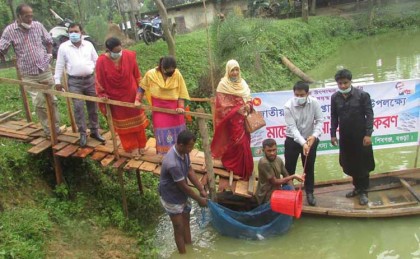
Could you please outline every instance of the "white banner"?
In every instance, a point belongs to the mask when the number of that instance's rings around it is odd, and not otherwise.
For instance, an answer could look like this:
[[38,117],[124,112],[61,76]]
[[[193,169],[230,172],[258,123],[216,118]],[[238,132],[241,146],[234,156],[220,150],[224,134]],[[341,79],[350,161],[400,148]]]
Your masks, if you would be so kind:
[[[399,81],[365,84],[353,84],[353,86],[362,89],[370,94],[374,115],[374,131],[372,136],[372,140],[374,148],[379,148],[398,147],[419,144],[420,114],[420,79],[412,79]],[[252,134],[251,147],[254,158],[262,156],[262,141],[267,138],[272,138],[276,140],[278,145],[278,154],[284,154],[284,143],[286,136],[286,126],[284,118],[284,105],[288,99],[293,97],[293,91],[283,91],[279,92],[252,93],[254,108],[258,111],[262,113],[267,125],[261,129]],[[318,148],[318,154],[338,153],[338,148],[330,145],[330,117],[331,95],[337,91],[337,87],[333,88],[322,88],[310,89],[310,95],[318,99],[325,118],[323,130]]]

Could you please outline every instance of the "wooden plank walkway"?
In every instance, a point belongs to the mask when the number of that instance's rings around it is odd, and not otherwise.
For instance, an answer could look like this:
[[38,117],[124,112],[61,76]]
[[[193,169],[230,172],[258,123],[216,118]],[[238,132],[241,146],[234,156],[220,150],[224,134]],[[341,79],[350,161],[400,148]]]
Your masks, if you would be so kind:
[[[29,123],[25,120],[8,120],[0,123],[0,137],[5,137],[26,142],[33,146],[27,150],[32,154],[38,154],[51,148],[56,155],[62,158],[73,157],[84,159],[88,157],[98,162],[104,167],[111,166],[114,168],[122,168],[125,170],[139,170],[159,176],[163,156],[156,154],[156,141],[153,137],[147,141],[145,154],[138,160],[131,159],[131,155],[123,151],[117,135],[117,142],[119,145],[118,151],[120,158],[118,161],[113,153],[112,137],[109,131],[102,134],[107,141],[104,145],[94,139],[88,138],[87,146],[83,148],[78,147],[79,134],[71,132],[71,128],[67,128],[65,132],[58,136],[58,143],[52,147],[50,140],[46,139],[42,131],[40,124]],[[240,180],[238,176],[234,175],[232,185],[229,184],[229,178],[230,174],[224,169],[220,160],[213,160],[214,171],[216,179],[218,193],[228,190],[237,195],[249,198],[254,194],[248,192],[249,186],[249,182]],[[204,153],[195,149],[190,154],[192,167],[203,185],[207,184],[208,180],[206,171]],[[252,178],[251,190],[255,193],[256,181]]]

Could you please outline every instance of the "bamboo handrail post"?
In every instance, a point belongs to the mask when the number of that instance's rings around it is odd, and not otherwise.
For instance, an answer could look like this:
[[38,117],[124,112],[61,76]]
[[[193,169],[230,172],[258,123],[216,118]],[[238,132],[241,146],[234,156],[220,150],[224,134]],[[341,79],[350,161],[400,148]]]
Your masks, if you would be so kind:
[[109,128],[111,132],[113,145],[113,152],[117,160],[120,158],[118,151],[118,147],[116,137],[115,131],[113,123],[111,109],[109,104],[106,104],[106,115],[108,123]]
[[[54,98],[49,94],[44,94],[47,106],[47,113],[50,130],[51,142],[52,146],[56,145],[58,143],[57,134],[55,126],[55,112],[56,114],[55,108],[53,104],[52,98]],[[52,150],[53,162],[54,167],[55,171],[57,185],[64,183],[64,179],[61,164],[59,158],[55,155],[54,150]]]
[[[27,96],[24,85],[21,81],[21,83],[19,83],[19,87],[21,95],[24,108],[25,112],[26,119],[28,123],[31,122],[32,122],[32,117],[31,113]],[[22,79],[20,72],[15,59],[15,63],[17,78],[20,82]]]
[[[77,129],[74,114],[72,106],[72,99],[70,98],[66,98],[66,102],[68,113],[69,114],[72,131],[74,133],[78,132],[77,131]],[[68,92],[68,80],[66,72],[64,70],[63,75],[63,87],[66,92]]]
[[51,141],[52,145],[56,145],[58,142],[57,138],[57,134],[55,124],[56,124],[55,117],[56,116],[54,116],[57,111],[55,111],[55,108],[52,99],[53,97],[49,94],[44,93],[44,97],[46,101],[47,107],[47,113],[50,131],[50,133]]
[[[216,192],[215,182],[215,178],[213,166],[213,161],[210,149],[208,130],[205,119],[201,118],[198,118],[199,129],[201,134],[203,147],[205,156],[206,169],[208,176],[209,181],[209,185],[210,199],[213,201],[217,201]],[[200,108],[196,110],[204,113],[204,109]]]

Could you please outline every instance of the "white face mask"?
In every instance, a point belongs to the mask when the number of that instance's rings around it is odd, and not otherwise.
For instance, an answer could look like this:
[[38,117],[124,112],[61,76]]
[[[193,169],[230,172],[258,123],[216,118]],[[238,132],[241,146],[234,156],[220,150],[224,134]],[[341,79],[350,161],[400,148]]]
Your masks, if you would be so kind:
[[351,91],[351,87],[346,88],[348,89],[341,90],[343,89],[338,89],[339,92],[345,94],[349,93]]
[[295,97],[295,100],[298,105],[304,105],[306,103],[307,99],[307,97]]
[[22,27],[28,30],[33,26],[31,24],[23,23],[22,21],[21,25]]
[[122,49],[121,51],[117,53],[111,52],[110,53],[110,57],[113,59],[117,59],[122,56]]

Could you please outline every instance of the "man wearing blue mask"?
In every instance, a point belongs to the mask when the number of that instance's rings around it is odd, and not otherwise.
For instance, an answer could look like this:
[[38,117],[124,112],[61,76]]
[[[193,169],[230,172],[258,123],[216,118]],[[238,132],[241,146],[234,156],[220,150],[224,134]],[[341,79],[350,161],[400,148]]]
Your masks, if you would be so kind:
[[315,206],[316,202],[314,195],[314,167],[317,147],[319,143],[319,137],[322,132],[324,118],[321,109],[319,102],[314,98],[309,95],[309,86],[307,82],[299,81],[294,85],[293,89],[294,97],[287,101],[285,105],[286,138],[285,143],[285,166],[290,175],[295,174],[297,162],[300,154],[303,167],[306,161],[305,176],[305,188],[308,205]]
[[[5,28],[0,40],[0,59],[4,61],[4,56],[7,52],[10,46],[12,46],[16,55],[18,69],[23,81],[32,83],[47,84],[46,89],[52,88],[54,84],[52,73],[50,67],[50,62],[52,58],[52,38],[41,23],[33,20],[33,9],[27,4],[22,3],[16,7],[17,20]],[[47,113],[46,102],[43,93],[35,91],[27,91],[31,97],[35,112],[42,126],[46,137],[49,138],[50,132]],[[56,102],[57,98],[53,97],[55,124],[56,133],[60,134],[59,121],[59,116]]]
[[[59,91],[63,91],[61,80],[63,73],[65,67],[67,71],[69,90],[71,93],[82,94],[89,96],[96,96],[94,71],[98,56],[92,43],[82,39],[82,25],[74,23],[69,26],[69,40],[61,44],[58,51],[54,78],[55,78],[56,89]],[[84,101],[79,99],[73,99],[74,112],[76,121],[80,135],[80,140],[79,145],[82,147],[86,146],[87,142],[87,128],[84,110]],[[102,142],[106,141],[99,133],[98,112],[98,108],[95,102],[86,101],[87,111],[89,120],[89,124],[91,131],[90,136]]]
[[[354,87],[351,85],[352,75],[350,71],[346,69],[342,69],[336,73],[335,77],[338,87],[338,91],[331,96],[331,143],[335,146],[339,145],[340,152],[339,155],[339,161],[344,173],[352,177],[353,181],[354,189],[345,195],[348,199],[359,195],[359,205],[366,205],[368,202],[367,190],[369,186],[369,174],[375,167],[371,137],[373,130],[374,117],[370,95],[362,90]],[[338,142],[336,134],[338,126],[340,138]]]

